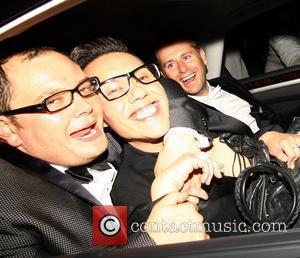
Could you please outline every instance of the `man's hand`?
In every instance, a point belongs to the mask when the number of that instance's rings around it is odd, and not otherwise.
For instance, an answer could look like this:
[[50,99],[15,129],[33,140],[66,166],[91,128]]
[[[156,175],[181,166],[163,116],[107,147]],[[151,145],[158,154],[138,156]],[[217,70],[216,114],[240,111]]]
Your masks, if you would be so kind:
[[267,146],[271,155],[284,162],[287,162],[288,167],[292,169],[296,168],[295,167],[295,163],[300,157],[300,135],[294,134],[283,133],[272,131],[268,132],[267,132],[260,137],[259,140],[262,140]]
[[[201,188],[201,183],[208,181],[210,182],[212,175],[208,175],[212,169],[211,164],[201,157],[201,152],[199,156],[199,154],[187,153],[180,156],[179,158],[166,168],[158,175],[156,177],[152,184],[151,189],[151,196],[152,200],[155,200],[166,194],[175,191],[186,190],[191,196],[196,197],[193,202],[198,202],[198,198],[208,199],[207,193]],[[184,186],[185,182],[187,184]]]
[[[198,209],[196,205],[186,201],[189,195],[185,192],[174,192],[167,195],[154,206],[146,223],[145,229],[152,239],[159,245],[177,243],[209,239],[209,236],[205,233],[205,229],[203,223],[203,217],[198,213]],[[196,228],[199,230],[194,230]]]
[[[193,136],[189,135],[182,134],[176,135],[168,138],[168,139],[165,143],[163,148],[160,152],[156,163],[155,170],[155,176],[160,174],[170,165],[182,155],[186,153],[192,153],[200,155],[201,151],[198,146]],[[211,180],[214,174],[218,178],[222,177],[219,166],[222,166],[214,161],[208,156],[204,156],[205,154],[202,156],[208,164],[208,169],[207,173],[203,174],[201,178],[202,183],[209,185]]]

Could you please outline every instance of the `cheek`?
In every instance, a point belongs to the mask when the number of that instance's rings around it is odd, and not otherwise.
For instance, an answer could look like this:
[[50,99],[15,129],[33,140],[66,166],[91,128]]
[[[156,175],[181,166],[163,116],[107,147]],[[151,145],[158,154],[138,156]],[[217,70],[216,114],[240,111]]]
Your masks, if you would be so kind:
[[161,110],[161,118],[163,121],[165,125],[169,125],[169,105],[167,96],[163,88],[163,86],[159,85],[157,85],[157,88],[155,90],[155,95],[158,96],[159,102],[160,100]]
[[20,123],[21,127],[18,133],[22,143],[22,147],[26,152],[31,153],[43,153],[48,146],[61,146],[67,143],[67,139],[68,125],[65,120],[56,118],[47,118],[49,119],[42,118],[38,118],[32,117],[29,121],[29,119],[25,122],[21,124]]
[[125,120],[124,116],[124,112],[121,106],[117,105],[107,105],[103,107],[105,109],[103,110],[104,116],[104,120],[108,125],[114,129],[116,125],[117,126],[119,125]]
[[166,126],[169,128],[170,124],[169,119],[169,108],[168,101],[166,96],[164,96],[164,105],[162,106],[163,112],[163,120]]
[[37,135],[41,138],[48,138],[55,133],[55,135],[64,134],[65,134],[68,128],[69,124],[68,121],[70,120],[66,117],[62,118],[63,117],[53,116],[48,116],[44,118],[38,118],[36,119],[32,118],[31,121],[28,121],[25,129],[31,129],[29,130],[33,132],[31,133]]
[[178,73],[177,74],[176,70],[171,71],[165,72],[166,76],[172,79],[176,79],[175,78]]
[[195,62],[194,65],[196,67],[200,70],[203,71],[205,70],[205,65],[202,60],[203,59],[199,60],[197,61],[199,62]]

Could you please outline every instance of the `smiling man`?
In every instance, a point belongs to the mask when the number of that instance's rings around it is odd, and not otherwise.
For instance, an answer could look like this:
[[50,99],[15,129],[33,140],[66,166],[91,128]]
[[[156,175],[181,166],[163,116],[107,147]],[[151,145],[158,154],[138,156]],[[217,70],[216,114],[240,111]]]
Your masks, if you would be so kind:
[[[101,83],[100,90],[101,93],[100,98],[103,108],[103,112],[105,121],[113,131],[123,138],[126,143],[124,147],[123,161],[119,169],[120,173],[116,180],[112,194],[119,196],[121,200],[116,203],[137,206],[150,200],[150,191],[151,185],[154,179],[154,170],[153,159],[149,163],[145,157],[145,162],[133,162],[139,157],[146,153],[153,153],[155,157],[163,148],[163,138],[170,128],[168,101],[166,94],[162,85],[159,80],[161,76],[160,72],[155,64],[145,64],[138,58],[128,52],[126,46],[120,41],[110,38],[100,38],[94,42],[75,48],[72,52],[71,56],[80,63],[86,73],[98,77]],[[139,163],[141,167],[131,169],[130,165]],[[216,173],[219,178],[221,175],[216,167]],[[208,182],[212,179],[210,175]],[[120,199],[115,196],[115,200]]]
[[[0,175],[2,179],[0,186],[0,256],[41,257],[52,255],[75,254],[92,248],[93,218],[92,208],[96,205],[111,204],[109,193],[117,171],[100,155],[106,151],[108,142],[103,131],[102,110],[98,95],[100,86],[99,81],[96,77],[87,77],[80,67],[66,56],[51,49],[39,48],[18,53],[1,60],[0,79],[0,139],[5,143],[1,143]],[[170,192],[175,191],[159,201],[150,213],[147,223],[154,223],[162,220],[182,223],[191,220],[201,224],[202,218],[194,204],[186,202],[188,195],[184,193],[177,193],[171,179],[163,183],[171,185]],[[141,232],[132,235],[124,248],[147,246],[158,244],[173,243],[195,240],[201,240],[207,237],[205,232],[189,232],[174,234],[167,232]],[[190,172],[187,171],[174,178],[176,184],[184,181]],[[105,254],[113,248],[98,248],[97,255]],[[189,217],[183,217],[187,212]],[[161,110],[167,111],[162,106]],[[75,166],[76,170],[71,169]]]
[[[160,75],[156,65],[144,65],[140,60],[129,54],[117,52],[110,54],[104,55],[96,60],[85,68],[86,74],[97,74],[101,83],[101,92],[103,92],[104,99],[102,102],[104,109],[104,117],[107,124],[131,145],[141,150],[149,152],[156,152],[162,145],[160,138],[169,131],[168,106],[167,97],[161,85],[157,80]],[[103,63],[108,64],[101,69],[101,75],[96,69]],[[148,85],[143,87],[135,83],[137,79]],[[113,62],[113,60],[121,60],[121,62]],[[130,91],[129,84],[134,89]],[[122,75],[129,71],[128,75]],[[130,79],[135,77],[136,80]]]
[[[187,159],[194,158],[188,154],[195,151],[186,147],[190,139],[182,133],[179,140],[170,146],[168,140],[164,144],[163,139],[169,128],[168,100],[164,89],[166,81],[161,75],[155,64],[146,64],[136,56],[128,51],[124,43],[116,39],[103,37],[81,45],[73,49],[71,57],[76,60],[89,76],[97,76],[100,81],[100,98],[104,112],[104,122],[126,141],[123,147],[123,159],[112,192],[113,201],[119,205],[129,204],[136,207],[152,198],[156,199],[161,196],[152,194],[154,186],[156,189],[156,179],[165,174],[166,182],[171,179],[173,175],[185,167]],[[233,194],[235,178],[225,177],[213,182],[210,189],[208,201],[205,205],[205,213],[207,221],[221,223],[227,221],[240,220],[235,204]],[[228,167],[231,175],[235,153],[223,142],[209,150],[213,158],[217,157],[221,163],[230,163]],[[154,170],[157,160],[165,149],[170,152],[172,157],[179,155],[175,162],[165,165],[163,170],[155,175]],[[204,180],[206,172],[203,165],[199,166],[189,166],[190,171],[194,171],[193,176],[198,176],[198,189],[201,189],[201,182],[210,185],[210,180]],[[208,196],[199,191],[189,193],[207,199]],[[196,102],[195,113],[201,113],[200,105]],[[166,183],[160,192],[169,191]],[[165,163],[169,162],[164,155],[161,162]],[[217,139],[217,133],[224,132],[221,128],[215,131]],[[186,184],[182,189],[188,189],[192,185]],[[217,119],[216,125],[221,123],[223,119]],[[191,100],[183,94],[182,99]],[[185,108],[191,108],[187,104]],[[222,177],[216,173],[216,177]],[[233,154],[230,158],[228,153]],[[208,122],[208,127],[212,126]]]
[[[221,85],[211,86],[206,78],[206,66],[208,62],[204,50],[193,40],[188,37],[180,39],[180,35],[173,35],[169,37],[165,35],[164,38],[158,39],[159,41],[155,55],[165,76],[178,82],[181,87],[189,96],[197,101],[204,103],[213,107],[227,115],[236,118],[248,126],[256,136],[267,145],[271,154],[280,160],[287,163],[290,168],[295,168],[295,163],[300,157],[300,136],[291,134],[281,133],[281,128],[276,125],[270,125],[268,121],[264,121],[261,119],[263,111],[262,105],[257,105],[257,101],[247,92],[241,92],[235,84],[229,85],[227,81],[223,82],[221,77]],[[249,95],[252,100],[251,105],[245,99],[245,95],[249,100]],[[231,89],[229,93],[226,89]]]
[[[97,84],[96,79],[88,79],[80,69],[64,56],[53,51],[38,51],[24,55],[16,55],[1,66],[7,75],[7,80],[13,87],[8,91],[3,89],[2,95],[10,96],[10,102],[5,103],[1,119],[1,136],[7,143],[21,151],[43,160],[47,160],[53,165],[64,164],[68,167],[90,162],[107,149],[107,141],[103,129],[102,113],[101,106],[95,104],[97,99],[95,95]],[[52,148],[45,148],[51,138]],[[73,91],[68,91],[71,86],[77,86]],[[32,106],[32,103],[43,103]],[[73,100],[78,104],[72,105]],[[12,115],[16,117],[12,120]]]

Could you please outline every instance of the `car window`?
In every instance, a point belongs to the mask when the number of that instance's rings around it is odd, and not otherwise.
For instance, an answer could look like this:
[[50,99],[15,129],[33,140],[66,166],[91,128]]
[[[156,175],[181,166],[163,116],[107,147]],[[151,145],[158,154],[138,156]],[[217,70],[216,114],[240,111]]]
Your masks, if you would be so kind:
[[299,1],[290,1],[289,3],[262,14],[236,27],[227,33],[225,43],[225,51],[224,66],[236,79],[240,79],[281,70],[282,73],[285,69],[296,66],[300,64],[300,38],[298,22],[299,21],[300,7]]

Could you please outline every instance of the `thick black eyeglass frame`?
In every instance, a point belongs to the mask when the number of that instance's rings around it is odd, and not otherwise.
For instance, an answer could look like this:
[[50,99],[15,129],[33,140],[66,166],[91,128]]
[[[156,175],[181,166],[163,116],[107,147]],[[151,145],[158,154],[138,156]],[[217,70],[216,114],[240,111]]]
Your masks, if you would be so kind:
[[[127,94],[130,89],[130,78],[134,78],[139,82],[145,85],[150,84],[157,81],[161,78],[161,74],[159,69],[156,64],[152,63],[153,64],[144,64],[136,68],[130,72],[120,75],[110,78],[100,83],[100,90],[101,94],[105,97],[106,100],[111,101],[119,98]],[[110,82],[110,81],[121,77],[127,77],[128,81],[128,86],[129,86],[126,92],[119,96],[114,98],[109,98],[102,92],[101,87],[103,85],[106,83]],[[150,82],[144,83],[146,82],[142,82],[139,78],[136,77],[134,73],[140,69],[149,66],[154,66],[154,67],[157,71],[159,76],[158,78]]]
[[[74,94],[75,92],[79,94],[80,96],[84,97],[88,97],[99,92],[100,87],[100,83],[98,78],[96,77],[91,77],[84,80],[78,84],[75,88],[67,90],[65,90],[55,93],[48,97],[44,99],[41,103],[11,110],[3,112],[0,112],[0,115],[7,116],[30,113],[53,113],[57,112],[66,108],[72,104],[74,100]],[[55,95],[59,94],[65,92],[71,92],[72,96],[70,103],[62,108],[59,109],[54,111],[50,111],[47,107],[46,102],[47,100]],[[96,81],[98,86],[96,90],[90,94],[86,95],[81,95],[83,94],[79,91],[79,87],[87,81]]]

